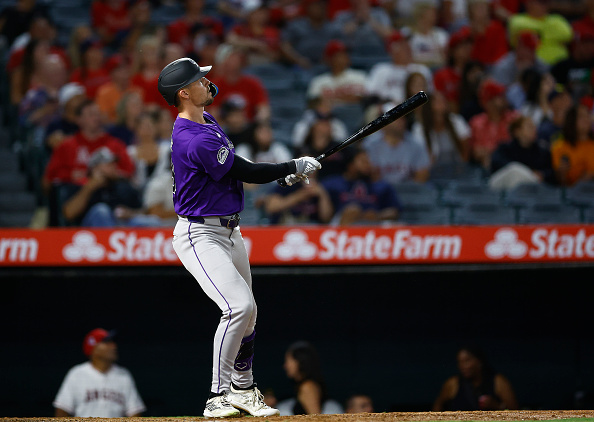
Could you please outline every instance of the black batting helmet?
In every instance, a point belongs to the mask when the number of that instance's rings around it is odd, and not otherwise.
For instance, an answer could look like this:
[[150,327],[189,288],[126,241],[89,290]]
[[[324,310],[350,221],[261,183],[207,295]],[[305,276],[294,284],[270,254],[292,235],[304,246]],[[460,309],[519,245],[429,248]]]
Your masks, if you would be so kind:
[[198,80],[205,76],[211,70],[212,66],[207,66],[201,67],[193,60],[186,57],[174,61],[164,67],[159,76],[158,81],[158,89],[161,94],[169,105],[174,105],[176,93],[181,89]]

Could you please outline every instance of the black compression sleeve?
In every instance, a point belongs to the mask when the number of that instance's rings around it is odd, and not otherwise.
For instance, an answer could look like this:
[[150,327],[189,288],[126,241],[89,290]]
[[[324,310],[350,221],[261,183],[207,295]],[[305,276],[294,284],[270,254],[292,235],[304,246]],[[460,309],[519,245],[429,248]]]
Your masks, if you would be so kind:
[[295,173],[296,169],[296,164],[292,161],[275,164],[276,163],[254,163],[240,156],[235,155],[233,164],[227,174],[232,177],[243,182],[260,184],[272,182],[279,178],[285,177],[290,174]]

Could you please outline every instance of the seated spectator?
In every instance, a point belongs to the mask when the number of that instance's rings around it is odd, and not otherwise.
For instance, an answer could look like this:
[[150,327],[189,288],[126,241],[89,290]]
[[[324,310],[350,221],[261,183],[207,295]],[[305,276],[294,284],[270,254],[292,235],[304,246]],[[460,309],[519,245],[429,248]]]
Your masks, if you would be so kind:
[[340,142],[344,140],[348,135],[346,126],[344,122],[332,114],[332,105],[330,101],[323,97],[318,97],[310,100],[308,108],[304,112],[302,118],[294,125],[291,137],[293,141],[293,148],[298,149],[304,145],[305,140],[308,135],[313,124],[321,118],[329,120],[331,128],[331,135],[332,141]]
[[270,224],[324,224],[329,222],[333,215],[333,210],[332,203],[328,194],[322,184],[318,182],[318,174],[313,174],[309,176],[309,183],[297,183],[288,187],[275,186],[271,193],[261,198],[264,205],[264,210],[269,217]]
[[271,127],[269,123],[265,121],[255,123],[252,128],[252,134],[248,142],[242,144],[236,147],[236,154],[254,162],[264,162],[279,163],[291,160],[292,154],[286,146],[280,142],[274,140],[274,135]]
[[[409,98],[421,91],[428,93],[431,91],[427,80],[423,74],[419,72],[413,72],[408,75],[405,84],[405,98]],[[417,108],[412,112],[406,115],[405,118],[407,123],[406,127],[410,129],[415,122],[420,120],[422,118],[420,116],[422,111],[421,108]]]
[[547,1],[539,0],[526,0],[524,4],[525,9],[525,13],[519,13],[511,16],[508,23],[509,39],[512,46],[519,40],[518,35],[524,31],[531,31],[536,33],[540,39],[540,43],[536,50],[537,57],[549,66],[553,65],[569,56],[567,45],[572,39],[573,33],[572,28],[568,21],[561,15],[549,13]]
[[[159,37],[148,35],[140,38],[137,44],[134,56],[133,56],[131,84],[139,89],[142,94],[142,100],[144,104],[149,105],[170,108],[158,91],[158,78],[162,68],[161,57],[163,50],[163,45]],[[171,112],[177,114],[173,107]]]
[[459,112],[465,120],[469,122],[475,115],[480,114],[483,110],[479,98],[479,90],[484,74],[484,66],[478,62],[474,61],[470,61],[465,65],[460,82],[459,95]]
[[574,36],[569,48],[570,54],[567,58],[556,63],[551,69],[551,73],[557,82],[565,86],[572,95],[574,100],[578,100],[585,95],[592,95],[593,91],[591,76],[591,71],[594,67],[594,2],[589,1],[587,3],[590,10],[589,14],[582,19],[573,23],[573,30]]
[[[204,8],[205,4],[204,0],[183,0],[184,11],[183,16],[173,21],[167,25],[167,38],[170,43],[178,44],[182,47],[184,56],[194,51],[194,47],[195,42],[202,44],[204,40],[196,40],[194,31],[199,27],[203,30],[207,29],[210,34],[220,38],[224,36],[224,28],[222,22],[215,17],[204,14]],[[205,31],[200,34],[206,36]],[[166,64],[173,60],[165,61]]]
[[106,331],[100,327],[92,330],[84,337],[82,350],[89,360],[71,368],[64,379],[53,403],[56,417],[103,417],[107,418],[126,417],[140,417],[146,408],[137,390],[133,377],[127,369],[116,364],[118,357],[118,349],[114,337],[115,333]]
[[322,183],[330,196],[335,213],[331,223],[340,225],[375,224],[384,221],[394,221],[398,219],[401,206],[395,191],[387,181],[380,180],[373,181],[373,168],[366,151],[362,149],[354,149],[350,154],[345,163],[346,169],[343,174],[326,178]]
[[134,54],[134,51],[140,39],[146,36],[155,36],[163,44],[166,38],[166,30],[163,25],[158,24],[151,22],[151,15],[153,11],[152,2],[148,0],[132,0],[129,4],[130,27],[121,33],[121,46],[116,50],[127,57]]
[[470,159],[475,163],[480,165],[485,169],[489,168],[493,151],[502,143],[506,142],[510,139],[509,130],[509,124],[516,118],[518,113],[509,110],[507,102],[504,96],[505,91],[505,87],[490,79],[487,79],[481,83],[479,94],[480,103],[485,111],[473,117],[469,123],[471,129],[470,148]]
[[536,128],[531,118],[524,116],[518,116],[510,125],[511,141],[500,145],[492,154],[490,170],[489,187],[494,190],[508,190],[520,184],[531,183],[541,183],[556,184],[555,172],[552,167],[550,150],[539,145],[536,141]]
[[244,21],[233,26],[227,34],[226,42],[235,48],[245,52],[246,64],[250,66],[276,62],[280,60],[281,54],[280,44],[281,40],[281,35],[279,29],[270,23],[269,9],[263,4],[262,0],[251,0],[253,1],[243,3]]
[[509,48],[507,38],[507,34],[505,26],[497,19],[493,18],[491,12],[491,2],[488,0],[470,0],[468,3],[468,10],[469,26],[473,40],[473,45],[470,58],[488,68],[506,54]]
[[245,99],[241,96],[229,96],[221,106],[220,111],[220,118],[219,123],[229,138],[236,148],[241,145],[249,142],[253,133],[253,129],[247,116]]
[[77,124],[77,109],[86,98],[85,88],[79,84],[71,82],[63,85],[58,94],[58,102],[60,107],[60,111],[57,117],[49,123],[46,129],[44,143],[49,152],[53,150],[66,138],[78,132],[79,128]]
[[354,394],[347,399],[345,409],[345,413],[351,414],[358,413],[374,413],[374,409],[373,402],[370,396],[363,394]]
[[90,38],[84,41],[80,44],[81,65],[71,73],[70,81],[78,83],[84,86],[88,97],[94,100],[99,87],[109,81],[109,73],[105,67],[103,45],[99,40]]
[[552,144],[551,149],[553,168],[555,169],[560,184],[564,186],[571,186],[581,181],[590,180],[594,179],[594,140],[592,133],[590,115],[588,107],[583,104],[579,103],[571,108],[567,113],[562,133],[563,137]]
[[145,112],[137,117],[135,126],[133,142],[127,148],[128,154],[134,163],[135,168],[135,172],[131,179],[132,186],[136,189],[143,193],[146,186],[150,179],[159,173],[164,172],[171,176],[170,147],[169,143],[159,143],[156,121],[156,116],[150,113]]
[[58,99],[60,88],[67,82],[67,70],[63,62],[59,56],[55,55],[47,55],[40,65],[39,83],[35,87],[28,90],[20,104],[19,109],[19,122],[21,126],[32,131],[34,145],[41,146],[43,142],[45,131],[50,122],[57,118],[60,112]]
[[443,93],[449,104],[449,108],[454,112],[459,112],[459,102],[460,88],[462,76],[465,66],[469,63],[472,44],[472,37],[469,29],[465,27],[453,34],[450,38],[447,51],[447,64],[443,67],[434,73],[434,81],[435,89]]
[[93,0],[91,6],[91,22],[92,26],[97,32],[102,42],[106,45],[111,45],[115,48],[119,47],[123,33],[129,29],[131,24],[129,13],[129,2],[125,0]]
[[548,149],[558,139],[562,137],[562,129],[564,125],[566,114],[573,104],[571,96],[562,85],[557,84],[547,96],[548,108],[549,112],[544,117],[538,127],[538,132],[537,139]]
[[119,139],[127,145],[131,145],[133,141],[136,124],[138,118],[146,108],[142,101],[140,93],[136,90],[132,90],[131,92],[123,95],[117,106],[116,110],[117,118],[115,124],[108,126],[107,131],[111,136]]
[[[379,131],[363,143],[363,147],[367,152],[371,164],[379,173],[381,180],[393,185],[407,181],[412,181],[423,183],[429,179],[431,163],[427,149],[423,146],[422,141],[415,139],[414,135],[406,129],[406,123],[404,119],[398,119]],[[388,103],[384,105],[383,112],[389,111],[395,104]]]
[[430,99],[429,103],[421,108],[421,117],[420,121],[415,122],[412,128],[413,139],[420,142],[426,148],[431,160],[431,165],[444,164],[458,164],[468,161],[469,148],[470,128],[464,118],[458,114],[449,111],[449,104],[441,92],[437,91],[430,95]]
[[172,227],[176,224],[178,217],[175,211],[174,207],[172,191],[172,176],[171,172],[161,172],[151,177],[145,188],[142,200],[146,215],[156,217],[160,220],[154,224],[163,226]]
[[60,143],[53,152],[44,174],[44,186],[48,187],[55,183],[67,183],[79,185],[86,183],[88,176],[88,162],[91,155],[97,150],[103,147],[108,147],[117,159],[117,166],[121,174],[125,177],[130,177],[134,170],[134,165],[127,153],[126,146],[122,141],[107,134],[104,130],[101,120],[101,113],[97,105],[91,100],[86,100],[81,103],[76,111],[76,120],[79,130],[76,134]]
[[287,375],[295,384],[295,397],[278,403],[278,408],[283,416],[293,415],[316,414],[334,414],[343,412],[342,408],[333,400],[329,398],[324,379],[319,355],[316,349],[311,343],[300,341],[290,345],[285,355],[284,368]]
[[361,104],[365,91],[366,75],[364,71],[353,69],[350,66],[350,58],[345,44],[338,40],[331,40],[326,46],[324,52],[324,57],[327,62],[329,67],[329,71],[316,76],[310,81],[307,92],[307,97],[311,99],[314,98],[322,97],[330,101],[332,107],[348,104]]
[[287,22],[281,33],[281,48],[284,60],[297,65],[303,69],[307,69],[313,66],[322,64],[324,59],[324,49],[327,44],[332,38],[333,33],[332,24],[328,19],[327,14],[327,1],[308,0],[303,2],[303,7],[305,11],[303,15]]
[[75,26],[70,34],[70,35],[66,49],[67,55],[71,65],[73,69],[80,67],[82,62],[80,49],[80,45],[86,40],[94,37],[94,33],[90,26],[83,24]]
[[135,91],[141,93],[139,88],[131,85],[131,76],[130,63],[121,55],[115,54],[108,59],[105,67],[108,71],[110,76],[110,80],[98,88],[96,97],[96,101],[105,118],[105,123],[111,124],[115,124],[117,120],[117,107],[120,101],[125,94]]
[[351,7],[336,14],[332,20],[334,31],[333,37],[341,39],[353,53],[360,53],[364,54],[370,51],[383,51],[384,39],[390,35],[392,31],[391,19],[383,8],[372,6],[368,0],[350,0]]
[[26,46],[23,51],[22,59],[21,63],[17,66],[9,73],[10,77],[10,101],[15,107],[20,104],[28,90],[36,86],[40,83],[42,70],[42,64],[50,54],[50,44],[46,41],[31,40]]
[[171,138],[174,121],[171,115],[170,111],[164,108],[159,108],[155,111],[157,118],[156,117],[157,125],[157,136],[160,143],[164,143],[170,147],[171,142]]
[[256,77],[243,73],[246,57],[242,52],[227,44],[221,44],[217,51],[216,58],[216,66],[213,66],[212,75],[209,79],[219,87],[219,93],[209,111],[216,119],[220,112],[220,105],[224,103],[227,98],[231,96],[239,96],[243,98],[246,104],[246,109],[247,115],[251,122],[269,120],[271,113],[267,92],[261,81]]
[[518,39],[515,44],[515,48],[502,57],[494,64],[489,72],[490,77],[502,85],[508,86],[519,81],[521,75],[526,69],[533,68],[539,73],[544,73],[548,71],[549,66],[538,58],[535,53],[539,42],[537,36],[531,32],[522,32],[518,35]]
[[[340,143],[334,139],[332,131],[332,123],[333,115],[329,114],[325,115],[321,114],[317,114],[309,127],[309,130],[305,137],[303,145],[296,149],[296,156],[311,156],[316,157],[327,151]],[[344,161],[346,157],[344,150],[331,155],[324,160],[324,164],[321,169],[316,172],[318,179],[322,180],[327,177],[341,174],[344,170]]]
[[366,91],[367,96],[370,97],[370,102],[382,102],[389,101],[398,104],[405,100],[405,83],[410,73],[418,72],[424,75],[429,87],[433,86],[431,71],[426,66],[419,64],[413,62],[411,49],[407,39],[400,32],[395,32],[387,39],[387,49],[391,58],[391,62],[378,63],[371,68],[368,79]]
[[[555,81],[553,77],[548,73],[540,73],[534,69],[529,69],[523,73],[521,81],[524,99],[519,108],[517,108],[520,113],[531,118],[536,126],[540,125],[541,121],[550,113],[548,98],[549,93],[554,89]],[[508,88],[508,100],[510,91]]]
[[428,0],[419,2],[415,2],[412,25],[402,28],[402,32],[408,36],[414,62],[424,65],[431,69],[435,69],[440,68],[446,64],[446,49],[449,38],[448,32],[437,26],[438,11],[436,2]]
[[142,203],[141,193],[124,177],[118,167],[115,154],[107,147],[101,147],[92,154],[88,162],[88,177],[83,185],[65,183],[57,187],[63,200],[62,211],[64,217],[68,224],[84,227],[148,226],[160,226],[160,220],[155,216],[146,215],[141,211]]
[[441,390],[433,405],[433,411],[465,411],[488,410],[515,410],[519,408],[517,400],[510,381],[503,375],[495,371],[486,359],[484,352],[474,345],[460,347],[456,355],[459,375],[448,378],[443,385]]

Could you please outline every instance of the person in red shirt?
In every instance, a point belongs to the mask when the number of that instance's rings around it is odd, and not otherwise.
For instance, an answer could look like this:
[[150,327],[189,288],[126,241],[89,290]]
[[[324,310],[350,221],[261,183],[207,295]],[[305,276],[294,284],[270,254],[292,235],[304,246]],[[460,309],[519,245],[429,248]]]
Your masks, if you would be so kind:
[[220,106],[225,103],[226,99],[232,96],[240,97],[245,101],[247,117],[252,121],[258,120],[260,121],[269,119],[271,113],[267,91],[259,79],[253,76],[244,74],[243,69],[245,58],[244,53],[227,44],[222,44],[217,51],[216,58],[217,67],[215,65],[210,73],[216,72],[210,79],[213,83],[219,87],[219,93],[214,102],[210,112],[216,117],[219,113]]
[[[167,27],[167,38],[170,43],[180,44],[184,50],[186,55],[194,50],[194,44],[204,42],[200,37],[210,35],[222,39],[224,35],[224,28],[222,22],[215,18],[203,14],[205,0],[184,0],[184,15],[180,18],[170,23]],[[200,29],[199,34],[195,34],[200,38],[196,40],[194,35],[198,26]]]
[[245,23],[241,23],[234,26],[227,35],[227,42],[233,46],[245,50],[247,54],[247,61],[249,65],[254,65],[266,63],[275,62],[280,59],[281,51],[280,47],[281,43],[280,30],[269,23],[269,10],[264,6],[255,1],[255,6],[244,6],[245,12],[247,13]]
[[157,105],[161,107],[169,107],[158,91],[158,78],[162,68],[160,59],[163,51],[163,46],[158,37],[149,35],[139,39],[134,56],[132,70],[133,75],[131,81],[132,85],[139,88],[142,93],[143,100],[145,104]]
[[486,169],[490,167],[491,156],[495,149],[502,143],[506,142],[510,139],[509,128],[510,124],[519,114],[509,109],[505,96],[505,87],[491,79],[486,79],[481,84],[479,91],[479,99],[482,106],[485,111],[473,117],[469,123],[471,130],[470,146],[471,150],[471,157],[473,161],[481,165]]
[[507,39],[507,32],[505,26],[498,20],[491,18],[490,5],[488,1],[484,0],[470,0],[468,6],[470,26],[474,41],[471,58],[487,66],[494,63],[509,51],[509,45]]
[[81,60],[81,65],[72,72],[70,79],[71,82],[76,82],[84,86],[88,97],[94,99],[100,86],[110,81],[110,76],[108,71],[104,66],[104,61],[103,44],[97,39],[90,38],[84,41],[80,44]]
[[85,100],[76,111],[79,131],[74,135],[60,143],[53,152],[43,177],[43,187],[49,193],[52,185],[58,185],[67,183],[71,184],[82,185],[86,183],[88,176],[88,162],[91,155],[100,148],[107,147],[117,158],[117,166],[123,177],[130,178],[134,171],[134,165],[126,150],[126,145],[119,140],[105,133],[101,122],[102,116],[98,106],[91,100]]
[[130,28],[131,23],[129,14],[128,1],[124,0],[93,0],[91,7],[91,20],[92,26],[99,35],[102,41],[108,45],[117,40],[117,36]]
[[456,113],[459,109],[459,101],[460,83],[463,71],[466,65],[469,61],[473,43],[471,31],[468,27],[464,27],[456,32],[450,37],[448,49],[448,65],[436,71],[434,75],[434,87],[444,95],[450,106],[450,110]]

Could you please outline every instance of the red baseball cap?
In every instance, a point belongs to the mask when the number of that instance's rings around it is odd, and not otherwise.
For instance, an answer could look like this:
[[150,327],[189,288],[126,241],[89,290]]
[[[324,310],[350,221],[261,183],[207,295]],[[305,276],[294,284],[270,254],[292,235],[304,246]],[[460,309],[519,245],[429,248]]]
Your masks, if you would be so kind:
[[498,96],[504,95],[506,89],[504,85],[500,84],[495,81],[491,79],[486,79],[481,85],[479,92],[479,96],[481,103],[485,103],[489,101]]
[[106,61],[105,66],[106,70],[110,73],[117,68],[118,68],[126,64],[126,60],[123,55],[119,54],[120,53],[115,53]]
[[331,40],[326,44],[324,52],[324,56],[329,59],[333,57],[336,53],[340,52],[344,52],[348,51],[346,46],[342,41],[338,40]]
[[530,49],[535,50],[538,46],[540,42],[539,38],[537,34],[531,31],[523,31],[519,33],[517,40],[517,45],[521,44]]
[[101,328],[97,328],[90,331],[85,337],[83,343],[83,351],[86,356],[90,356],[92,353],[96,345],[101,342],[112,340],[115,333],[113,332],[109,332]]
[[449,49],[453,49],[454,48],[458,45],[463,42],[470,41],[472,41],[472,35],[471,31],[469,27],[463,27],[457,31],[450,37],[449,44]]
[[391,46],[394,42],[400,42],[398,41],[406,40],[406,37],[399,31],[395,30],[387,37],[385,42],[386,44],[386,49],[389,50]]

